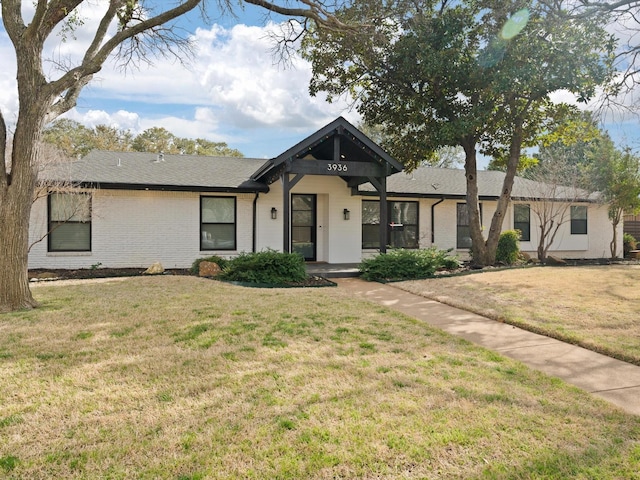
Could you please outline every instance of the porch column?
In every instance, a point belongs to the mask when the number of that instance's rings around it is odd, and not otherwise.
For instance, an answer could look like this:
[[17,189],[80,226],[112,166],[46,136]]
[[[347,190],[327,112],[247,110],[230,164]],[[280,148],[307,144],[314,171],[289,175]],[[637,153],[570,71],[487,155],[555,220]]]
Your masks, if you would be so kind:
[[283,194],[283,253],[290,253],[291,246],[290,237],[290,187],[289,174],[287,170],[282,174]]
[[380,199],[380,230],[379,234],[380,250],[381,253],[386,253],[388,241],[388,227],[389,223],[388,218],[388,209],[386,185],[387,178],[384,176],[378,179],[380,187],[378,188]]

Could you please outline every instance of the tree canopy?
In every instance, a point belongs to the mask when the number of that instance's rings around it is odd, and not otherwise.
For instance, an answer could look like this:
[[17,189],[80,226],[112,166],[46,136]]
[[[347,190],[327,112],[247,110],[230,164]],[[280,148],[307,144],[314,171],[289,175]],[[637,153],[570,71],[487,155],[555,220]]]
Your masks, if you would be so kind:
[[[385,135],[394,140],[383,145],[410,170],[444,146],[461,146],[466,153],[467,199],[474,261],[484,265],[493,263],[498,240],[523,146],[531,145],[557,108],[548,96],[559,89],[573,92],[579,101],[589,101],[599,85],[606,85],[612,80],[612,57],[615,44],[613,37],[604,30],[602,17],[568,18],[563,13],[561,1],[549,6],[541,2],[484,0],[452,2],[434,0],[396,1],[362,0],[339,11],[344,21],[367,24],[356,32],[317,31],[306,38],[304,50],[313,67],[312,93],[326,91],[332,98],[349,92],[357,101],[356,107],[368,123],[380,125]],[[498,206],[485,240],[479,212],[476,175],[477,151],[506,159],[506,176]]]
[[239,150],[231,148],[224,142],[215,142],[200,138],[192,139],[179,137],[161,127],[153,127],[146,130],[137,135],[133,135],[130,131],[104,125],[98,125],[92,129],[86,127],[80,123],[69,119],[58,119],[44,130],[43,141],[55,145],[69,157],[74,158],[85,155],[94,149],[116,151],[136,151],[158,153],[236,157],[244,157]]

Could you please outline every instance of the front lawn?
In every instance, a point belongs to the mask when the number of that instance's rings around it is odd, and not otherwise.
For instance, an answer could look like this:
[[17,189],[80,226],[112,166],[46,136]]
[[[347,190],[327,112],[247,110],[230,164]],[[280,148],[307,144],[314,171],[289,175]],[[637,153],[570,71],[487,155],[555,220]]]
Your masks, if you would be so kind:
[[640,264],[620,265],[568,267],[535,267],[485,272],[453,277],[403,282],[394,285],[414,293],[540,333],[574,343],[611,356],[640,365]]
[[552,379],[511,360],[448,335],[386,308],[348,297],[343,289],[249,289],[193,277],[164,276],[132,278],[85,284],[49,284],[33,287],[41,309],[0,315],[0,477],[23,479],[56,478],[170,479],[445,478],[557,478],[640,479],[640,420],[556,379]]

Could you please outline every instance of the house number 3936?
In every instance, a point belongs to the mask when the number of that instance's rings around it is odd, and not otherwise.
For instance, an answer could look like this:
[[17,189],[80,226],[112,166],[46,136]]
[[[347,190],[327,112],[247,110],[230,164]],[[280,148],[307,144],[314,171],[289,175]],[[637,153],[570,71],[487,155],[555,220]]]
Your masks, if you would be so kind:
[[345,172],[347,171],[347,165],[342,164],[338,163],[330,163],[326,166],[328,171]]

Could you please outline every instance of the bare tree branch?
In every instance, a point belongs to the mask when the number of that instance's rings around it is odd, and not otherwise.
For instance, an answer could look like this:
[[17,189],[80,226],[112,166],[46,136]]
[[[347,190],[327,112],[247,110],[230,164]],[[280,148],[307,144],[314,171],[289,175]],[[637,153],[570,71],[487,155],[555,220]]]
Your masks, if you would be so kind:
[[324,3],[320,0],[298,0],[309,8],[296,8],[280,6],[271,1],[261,0],[244,0],[245,3],[251,4],[262,7],[271,12],[291,17],[301,17],[309,19],[315,22],[318,27],[333,31],[342,31],[355,29],[356,27],[342,22],[332,11],[338,9],[339,5],[333,4],[331,10],[325,7]]

